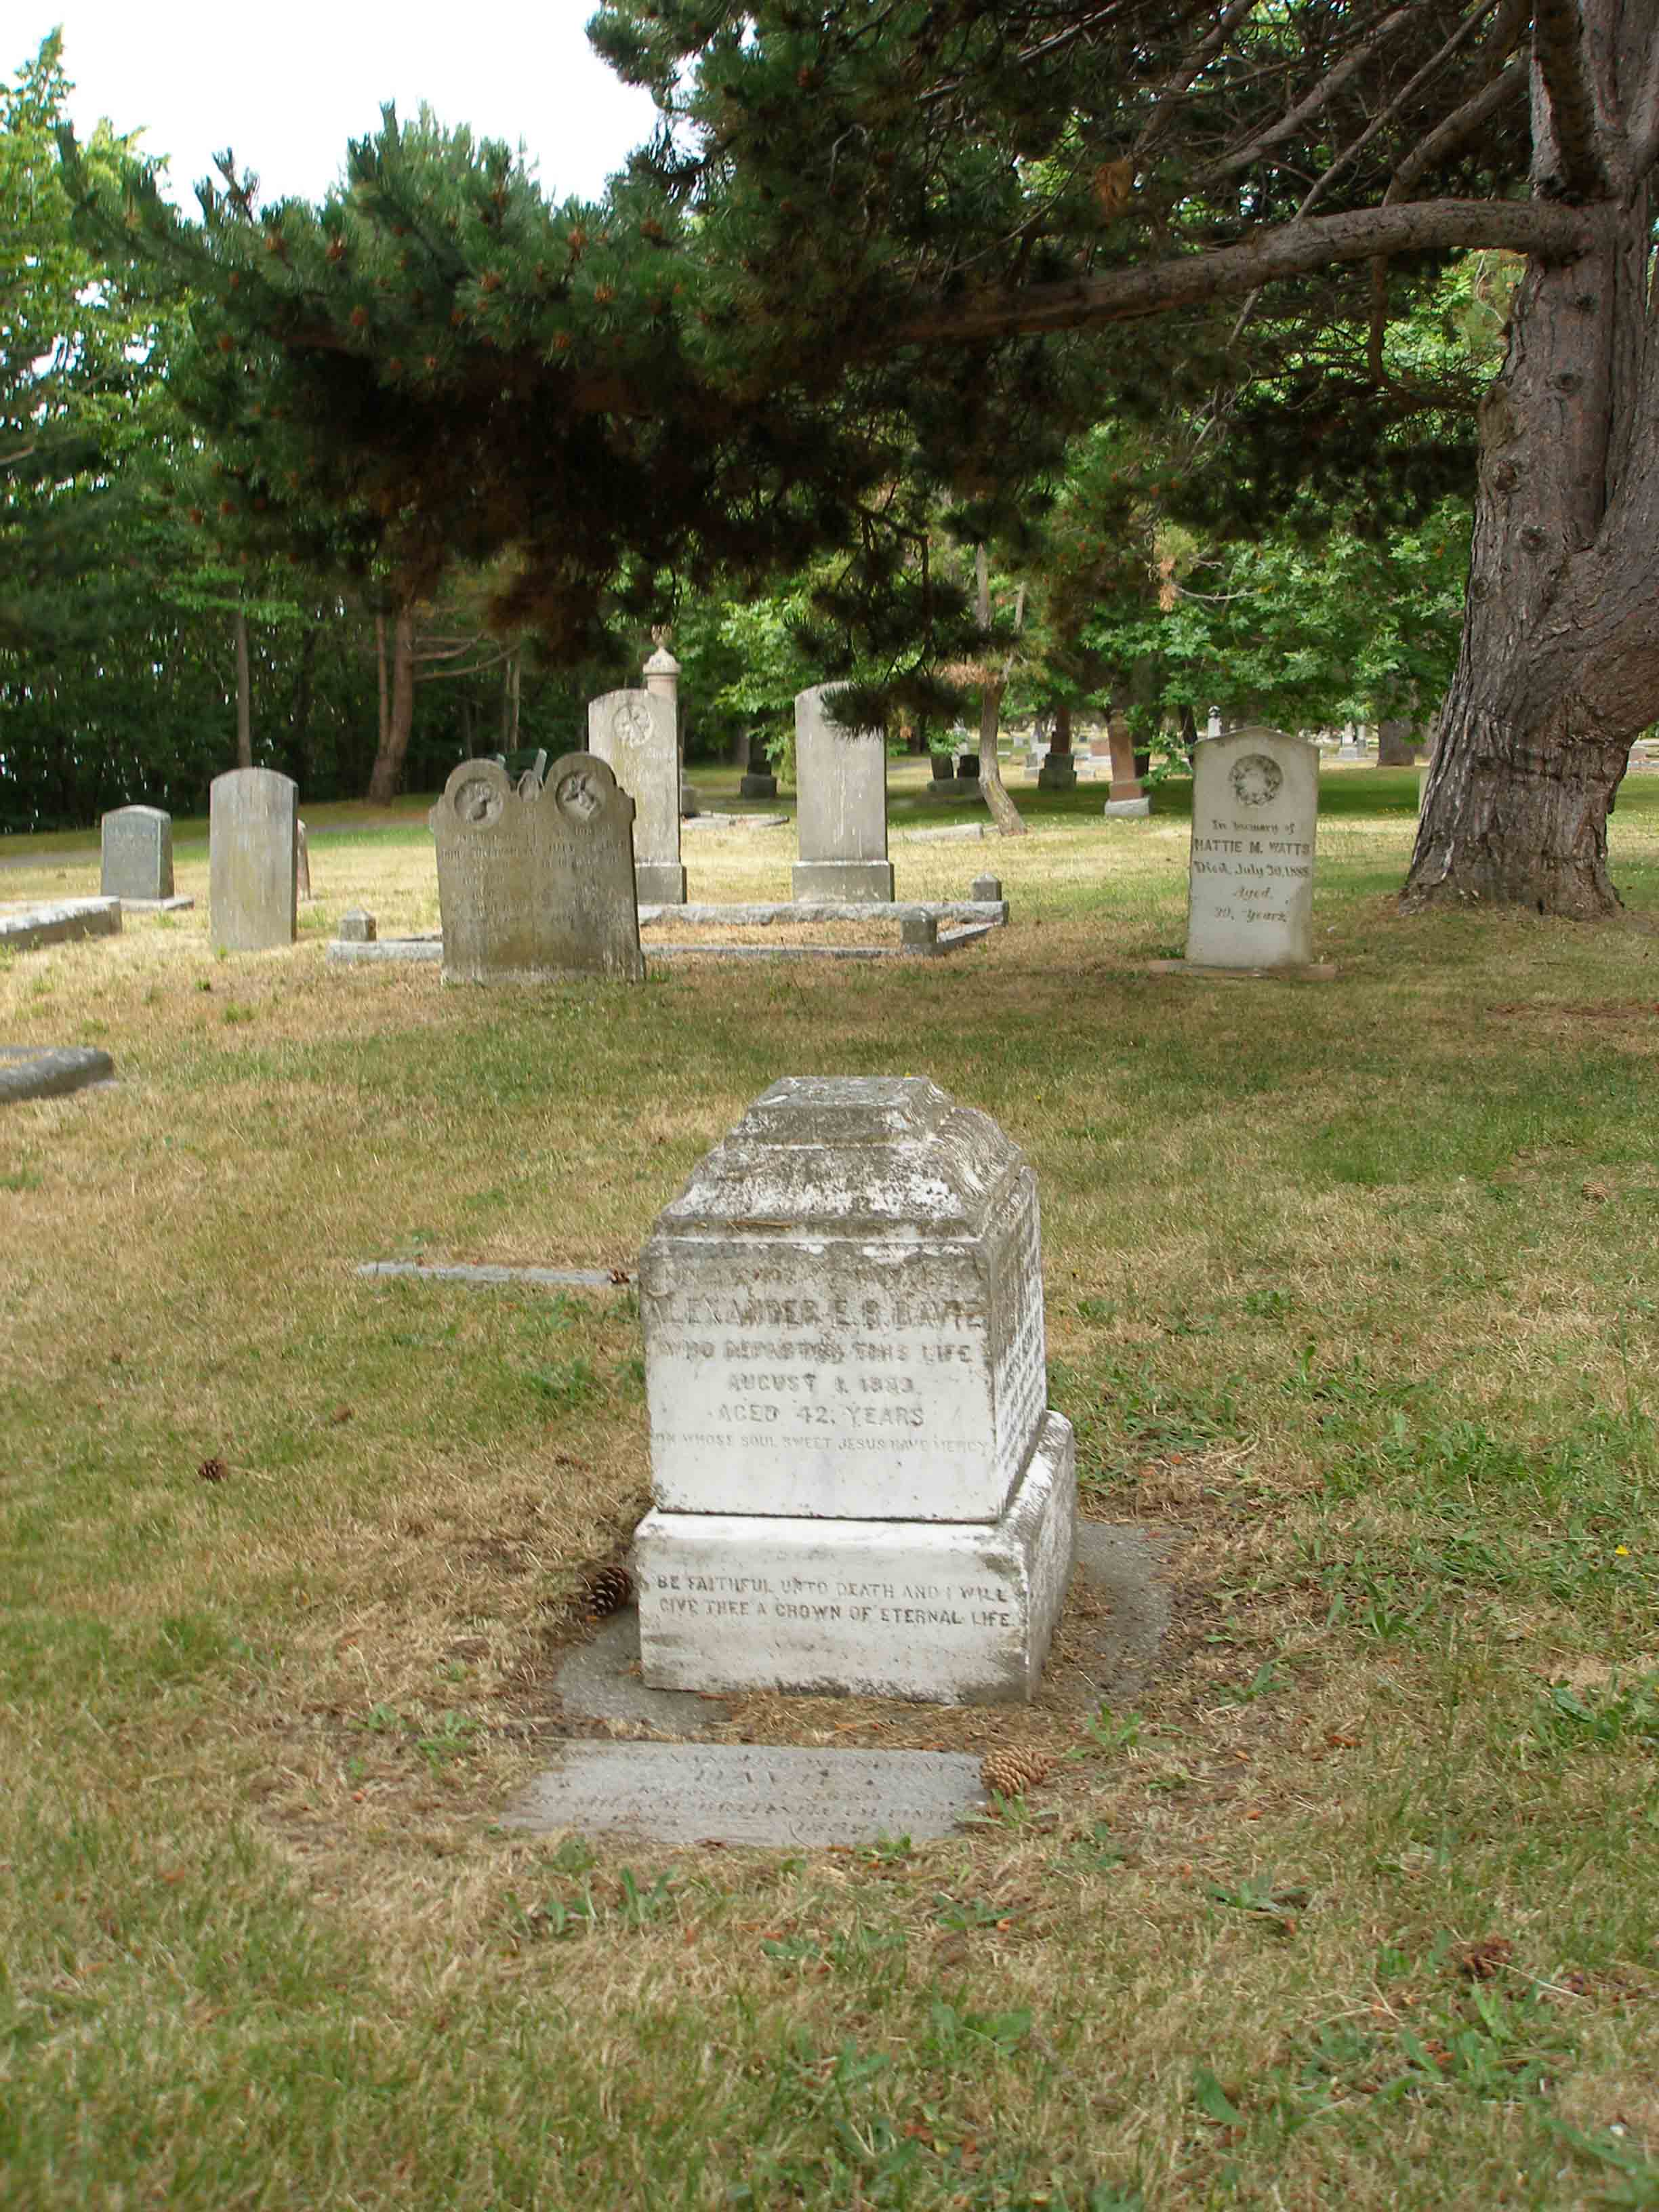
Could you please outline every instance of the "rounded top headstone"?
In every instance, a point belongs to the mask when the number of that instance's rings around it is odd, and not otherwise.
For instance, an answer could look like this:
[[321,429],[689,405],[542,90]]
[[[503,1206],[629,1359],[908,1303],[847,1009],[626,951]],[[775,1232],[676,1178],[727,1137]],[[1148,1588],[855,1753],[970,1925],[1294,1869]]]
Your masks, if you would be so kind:
[[646,676],[670,674],[678,676],[681,672],[681,665],[664,644],[659,647],[644,664],[643,672]]

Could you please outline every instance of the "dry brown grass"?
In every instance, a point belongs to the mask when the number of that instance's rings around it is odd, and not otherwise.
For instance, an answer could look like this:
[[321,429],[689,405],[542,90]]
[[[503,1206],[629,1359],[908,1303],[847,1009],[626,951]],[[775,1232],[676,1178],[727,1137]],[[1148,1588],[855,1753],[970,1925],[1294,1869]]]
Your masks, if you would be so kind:
[[[0,1130],[5,1807],[0,2179],[16,2203],[654,2203],[1057,2204],[1594,2204],[1656,2157],[1652,1734],[1626,1691],[1656,1664],[1653,1403],[1652,938],[1481,916],[1394,920],[1377,884],[1404,861],[1399,817],[1328,823],[1319,908],[1337,986],[1207,988],[1145,972],[1180,939],[1183,823],[1105,828],[1078,813],[1012,845],[899,848],[902,895],[955,896],[988,867],[1015,900],[1014,927],[954,963],[677,966],[638,991],[445,992],[432,969],[328,971],[322,943],[346,906],[368,905],[386,936],[438,926],[427,846],[314,839],[315,905],[293,953],[212,958],[203,853],[179,854],[196,914],[0,963],[0,1037],[108,1046],[118,1088],[6,1111]],[[649,1484],[631,1298],[358,1280],[358,1261],[395,1255],[629,1268],[653,1212],[767,1080],[813,1070],[926,1072],[997,1115],[1034,1158],[1042,1192],[1053,1395],[1079,1428],[1087,1511],[1171,1532],[1175,1626],[1139,1715],[1088,1723],[1083,1589],[1029,1715],[752,1697],[708,1730],[735,1740],[977,1747],[1014,1739],[1066,1755],[1024,1807],[951,1841],[882,1854],[690,1852],[633,1866],[496,1832],[492,1818],[566,1725],[553,1683],[579,1569],[624,1544]],[[720,838],[687,847],[695,896],[787,896],[787,864]],[[1617,817],[1619,873],[1652,908],[1656,842],[1638,793]],[[96,862],[54,857],[0,879],[7,896],[95,890]],[[1489,1984],[1458,1961],[1493,1935],[1514,1951]]]

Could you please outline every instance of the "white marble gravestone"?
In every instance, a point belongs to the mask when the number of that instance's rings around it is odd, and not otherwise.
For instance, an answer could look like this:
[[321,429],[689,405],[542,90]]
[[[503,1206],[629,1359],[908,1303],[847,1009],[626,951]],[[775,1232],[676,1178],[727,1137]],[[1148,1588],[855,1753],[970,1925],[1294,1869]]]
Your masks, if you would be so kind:
[[1070,1425],[1048,1408],[1037,1199],[1032,1171],[994,1123],[921,1079],[809,1079],[781,1080],[756,1103],[655,1223],[640,1266],[655,1506],[635,1534],[644,1680],[656,1688],[822,1690],[961,1703],[1027,1698],[1034,1692],[1071,1571],[1075,1514],[1074,1449]]
[[[653,688],[615,690],[588,703],[589,750],[609,764],[617,782],[635,804],[634,843],[637,894],[640,903],[685,903],[686,876],[681,860],[681,775],[676,696],[665,680]],[[678,665],[669,659],[669,668],[677,678]]]
[[1246,969],[1303,967],[1312,962],[1312,905],[1318,801],[1318,748],[1310,741],[1257,725],[1196,742],[1194,751],[1187,962],[1192,965]]
[[517,784],[495,760],[475,759],[457,766],[428,817],[436,845],[445,982],[538,982],[588,974],[637,982],[645,979],[639,936],[631,834],[635,807],[605,762],[579,751],[555,760],[543,781],[530,772]]
[[817,686],[800,693],[795,699],[799,859],[793,871],[793,895],[796,901],[892,902],[894,872],[888,858],[886,797],[886,742],[882,730],[848,731],[835,721],[825,700],[835,686]]
[[259,950],[293,945],[297,933],[297,786],[278,771],[255,768],[230,771],[215,779],[210,787],[210,936],[216,950]]
[[164,810],[145,805],[131,805],[104,814],[101,823],[101,895],[137,902],[161,903],[173,900],[174,894],[171,814]]

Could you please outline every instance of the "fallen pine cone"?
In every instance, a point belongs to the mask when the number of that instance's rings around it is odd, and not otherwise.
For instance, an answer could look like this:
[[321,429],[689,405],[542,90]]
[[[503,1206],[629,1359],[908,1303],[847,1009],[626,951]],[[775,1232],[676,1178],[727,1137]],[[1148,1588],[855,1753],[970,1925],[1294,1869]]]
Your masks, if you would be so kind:
[[1014,1749],[1003,1749],[987,1753],[981,1764],[981,1779],[987,1790],[1006,1798],[1014,1798],[1044,1781],[1053,1770],[1054,1759],[1040,1753]]
[[613,1562],[586,1571],[576,1598],[575,1611],[586,1619],[601,1619],[614,1614],[627,1606],[634,1594],[634,1581],[627,1568]]
[[205,1459],[198,1468],[198,1478],[202,1480],[215,1483],[222,1481],[228,1472],[227,1463],[221,1457],[215,1455]]

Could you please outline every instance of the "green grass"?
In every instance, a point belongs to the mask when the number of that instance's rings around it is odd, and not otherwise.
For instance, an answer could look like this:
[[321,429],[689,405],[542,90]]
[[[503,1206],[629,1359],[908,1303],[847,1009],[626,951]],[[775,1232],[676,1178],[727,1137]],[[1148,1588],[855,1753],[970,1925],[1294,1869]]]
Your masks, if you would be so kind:
[[[1612,837],[1628,917],[1598,930],[1481,914],[1396,917],[1415,778],[1371,770],[1326,777],[1316,922],[1335,984],[1197,983],[1148,971],[1182,936],[1184,794],[1166,786],[1148,825],[1103,825],[1098,790],[1044,799],[1020,843],[894,845],[905,891],[957,896],[984,869],[1005,877],[1015,926],[969,956],[911,967],[678,963],[637,990],[442,991],[433,970],[327,971],[319,943],[345,906],[368,904],[386,933],[436,924],[424,801],[312,848],[319,902],[293,954],[211,957],[203,848],[179,844],[195,914],[0,963],[0,1036],[107,1045],[121,1085],[0,1117],[0,2200],[8,2205],[1091,2208],[1659,2205],[1659,1404],[1653,1081],[1659,1054],[1659,777],[1626,784]],[[1085,1512],[1167,1535],[1175,1611],[1160,1674],[1127,1711],[1096,1710],[1064,1643],[1029,1714],[752,1698],[708,1733],[760,1741],[1050,1750],[1055,1780],[951,1840],[844,1852],[655,1851],[503,1832],[496,1819],[562,1725],[552,1685],[583,1563],[614,1555],[647,1502],[647,1425],[633,1291],[547,1294],[356,1278],[359,1261],[395,1255],[629,1268],[653,1215],[750,1097],[784,1072],[925,1073],[998,1117],[1034,1161],[1042,1194],[1052,1400],[1076,1423]],[[739,851],[686,842],[695,892],[783,893],[792,840],[763,831]],[[4,896],[96,889],[95,840],[0,876]],[[901,797],[895,830],[939,813]]]

